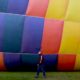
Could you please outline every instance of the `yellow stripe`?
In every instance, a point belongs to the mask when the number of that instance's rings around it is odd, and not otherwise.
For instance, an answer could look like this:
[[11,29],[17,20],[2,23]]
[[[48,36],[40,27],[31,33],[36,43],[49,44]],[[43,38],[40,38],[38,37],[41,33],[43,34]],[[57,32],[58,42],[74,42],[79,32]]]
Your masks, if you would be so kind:
[[77,53],[78,45],[79,45],[80,35],[80,23],[75,22],[71,22],[65,21],[64,24],[63,34],[62,38],[61,45],[59,52],[60,53],[64,53],[62,54],[69,53]]
[[80,42],[79,40],[79,44],[77,53],[80,54]]
[[76,70],[80,70],[80,54],[77,54],[76,59],[75,65],[74,69]]
[[80,21],[80,0],[70,0],[69,4],[66,15],[65,19],[68,20],[73,21],[71,20],[76,21]]
[[51,18],[62,19],[64,17],[66,9],[68,2],[68,0],[50,0],[49,2],[48,9],[46,14],[46,18]]

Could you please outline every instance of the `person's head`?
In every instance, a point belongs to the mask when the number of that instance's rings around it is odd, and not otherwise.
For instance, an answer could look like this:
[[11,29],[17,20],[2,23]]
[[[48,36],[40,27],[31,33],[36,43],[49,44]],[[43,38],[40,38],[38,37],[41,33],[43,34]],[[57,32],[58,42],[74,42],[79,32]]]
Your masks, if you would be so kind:
[[40,50],[39,52],[37,53],[41,55],[42,54]]
[[37,53],[41,55],[42,53],[40,49],[41,48],[37,48]]

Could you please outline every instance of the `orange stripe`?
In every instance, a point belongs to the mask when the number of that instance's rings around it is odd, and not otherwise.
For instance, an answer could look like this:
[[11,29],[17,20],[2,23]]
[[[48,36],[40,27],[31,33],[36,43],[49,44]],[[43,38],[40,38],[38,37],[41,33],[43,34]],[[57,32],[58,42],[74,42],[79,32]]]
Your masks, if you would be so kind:
[[61,38],[62,36],[63,24],[65,22],[56,20],[49,19],[45,19],[44,28],[42,42],[42,46],[41,44],[42,49],[41,50],[43,54],[49,54],[58,53],[60,46]]
[[77,54],[75,64],[74,70],[80,70],[80,54]]
[[4,62],[4,59],[3,52],[0,52],[0,70],[6,70]]

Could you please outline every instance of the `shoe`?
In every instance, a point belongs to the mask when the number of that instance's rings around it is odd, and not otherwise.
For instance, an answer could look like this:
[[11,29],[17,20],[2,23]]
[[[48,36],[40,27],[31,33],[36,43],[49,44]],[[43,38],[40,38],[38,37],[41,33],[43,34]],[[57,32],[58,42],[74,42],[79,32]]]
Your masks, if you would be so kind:
[[43,78],[46,78],[46,76],[43,76]]
[[35,78],[38,78],[40,76],[35,76]]

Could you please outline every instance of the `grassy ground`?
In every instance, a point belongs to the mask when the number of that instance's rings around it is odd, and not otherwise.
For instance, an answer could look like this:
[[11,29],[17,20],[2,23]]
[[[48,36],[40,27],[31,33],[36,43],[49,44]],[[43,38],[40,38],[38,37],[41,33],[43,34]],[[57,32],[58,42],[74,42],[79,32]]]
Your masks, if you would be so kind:
[[76,80],[80,80],[80,72],[47,72],[47,78],[45,79],[42,77],[42,74],[39,75],[41,76],[37,79],[34,78],[35,74],[35,72],[0,72],[0,80]]

